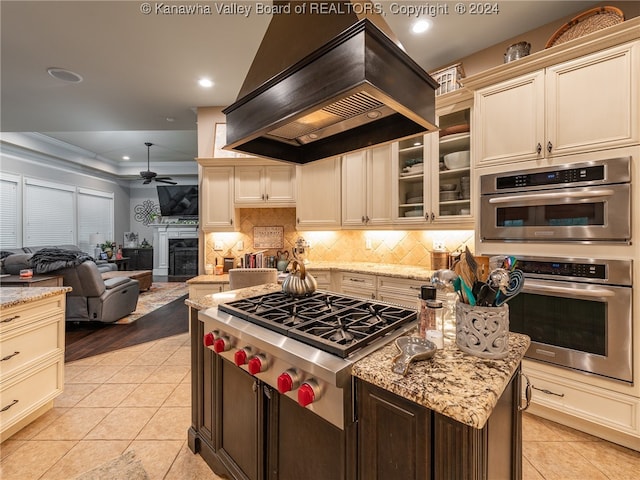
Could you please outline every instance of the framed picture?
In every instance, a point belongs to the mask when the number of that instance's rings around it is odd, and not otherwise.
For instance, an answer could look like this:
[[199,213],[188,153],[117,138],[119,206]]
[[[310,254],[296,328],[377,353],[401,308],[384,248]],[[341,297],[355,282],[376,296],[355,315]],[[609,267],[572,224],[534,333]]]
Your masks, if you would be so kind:
[[254,239],[253,241],[255,249],[280,249],[284,247],[284,227],[280,226],[256,226],[253,230],[253,235]]
[[133,232],[124,232],[124,240],[123,244],[125,248],[136,248],[138,245],[138,234]]

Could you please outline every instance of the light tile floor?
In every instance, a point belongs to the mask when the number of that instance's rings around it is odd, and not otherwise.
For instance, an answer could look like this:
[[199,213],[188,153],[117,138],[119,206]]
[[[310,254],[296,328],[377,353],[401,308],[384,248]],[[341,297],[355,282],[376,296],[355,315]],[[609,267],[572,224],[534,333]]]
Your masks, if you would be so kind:
[[[188,333],[76,361],[65,365],[65,392],[55,400],[54,408],[0,445],[0,477],[4,480],[69,480],[133,449],[152,479],[182,480],[187,479],[218,479],[198,454],[194,455],[186,445],[186,433],[190,423],[190,350]],[[640,453],[610,443],[549,421],[525,413],[523,425],[523,480],[609,479],[614,480],[640,479]]]

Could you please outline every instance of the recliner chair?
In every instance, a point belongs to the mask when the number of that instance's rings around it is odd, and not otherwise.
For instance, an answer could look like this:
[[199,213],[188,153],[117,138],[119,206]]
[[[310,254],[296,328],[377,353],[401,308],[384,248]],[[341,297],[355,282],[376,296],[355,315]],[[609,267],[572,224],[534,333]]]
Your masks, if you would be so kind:
[[55,273],[63,276],[63,285],[72,287],[72,291],[67,294],[66,321],[98,321],[106,323],[112,323],[126,316],[134,311],[137,305],[139,290],[139,281],[125,277],[120,277],[104,280],[95,263],[91,261],[86,261],[77,266],[57,270]]

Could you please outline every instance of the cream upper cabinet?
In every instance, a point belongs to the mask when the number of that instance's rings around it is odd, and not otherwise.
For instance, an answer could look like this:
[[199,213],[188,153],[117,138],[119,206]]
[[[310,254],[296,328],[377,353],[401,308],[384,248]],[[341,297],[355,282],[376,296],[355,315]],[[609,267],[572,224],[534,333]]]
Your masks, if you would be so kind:
[[243,166],[235,167],[235,189],[234,200],[236,205],[251,206],[295,206],[296,197],[295,176],[295,166],[283,165],[281,166]]
[[297,229],[335,230],[340,228],[341,224],[341,169],[340,157],[334,157],[313,162],[296,167],[297,198],[296,205]]
[[202,167],[202,178],[200,218],[200,226],[206,231],[216,230],[217,231],[227,231],[236,229],[235,220],[235,213],[233,201],[234,167],[230,166],[222,166],[218,167]]
[[564,62],[480,89],[475,92],[475,146],[478,166],[539,159],[635,144],[640,141],[639,103],[640,79],[640,49],[638,41],[621,45]]
[[546,76],[547,144],[553,156],[637,144],[640,140],[640,42],[623,45],[547,68]]
[[345,155],[342,160],[342,225],[352,227],[363,227],[384,226],[392,224],[392,195],[391,191],[392,165],[392,145],[386,145]]
[[[406,226],[462,228],[472,227],[471,138],[471,101],[468,93],[465,100],[454,102],[437,110],[437,121],[440,131],[405,139],[394,144],[393,161],[393,174],[394,224]],[[445,166],[444,157],[449,154],[466,157],[466,161],[457,165],[449,164],[451,168]]]
[[475,148],[478,165],[527,160],[537,158],[544,142],[544,72],[538,71],[485,88],[475,93],[475,113],[476,117],[474,135],[476,139]]

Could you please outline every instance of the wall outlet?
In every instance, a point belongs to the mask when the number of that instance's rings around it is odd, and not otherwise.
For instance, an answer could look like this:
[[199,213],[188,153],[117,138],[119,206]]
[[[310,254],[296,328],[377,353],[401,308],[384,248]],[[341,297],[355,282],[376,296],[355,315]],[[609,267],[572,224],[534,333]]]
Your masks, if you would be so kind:
[[236,249],[242,251],[240,250],[244,250],[244,243],[241,239],[240,241],[238,241],[236,245]]
[[439,251],[444,251],[445,249],[445,242],[442,240],[434,240],[433,243],[433,249]]
[[217,251],[222,251],[223,249],[223,242],[221,241],[215,241],[214,244],[214,250]]
[[365,249],[367,250],[371,250],[372,248],[372,240],[368,238],[366,239],[365,240]]

